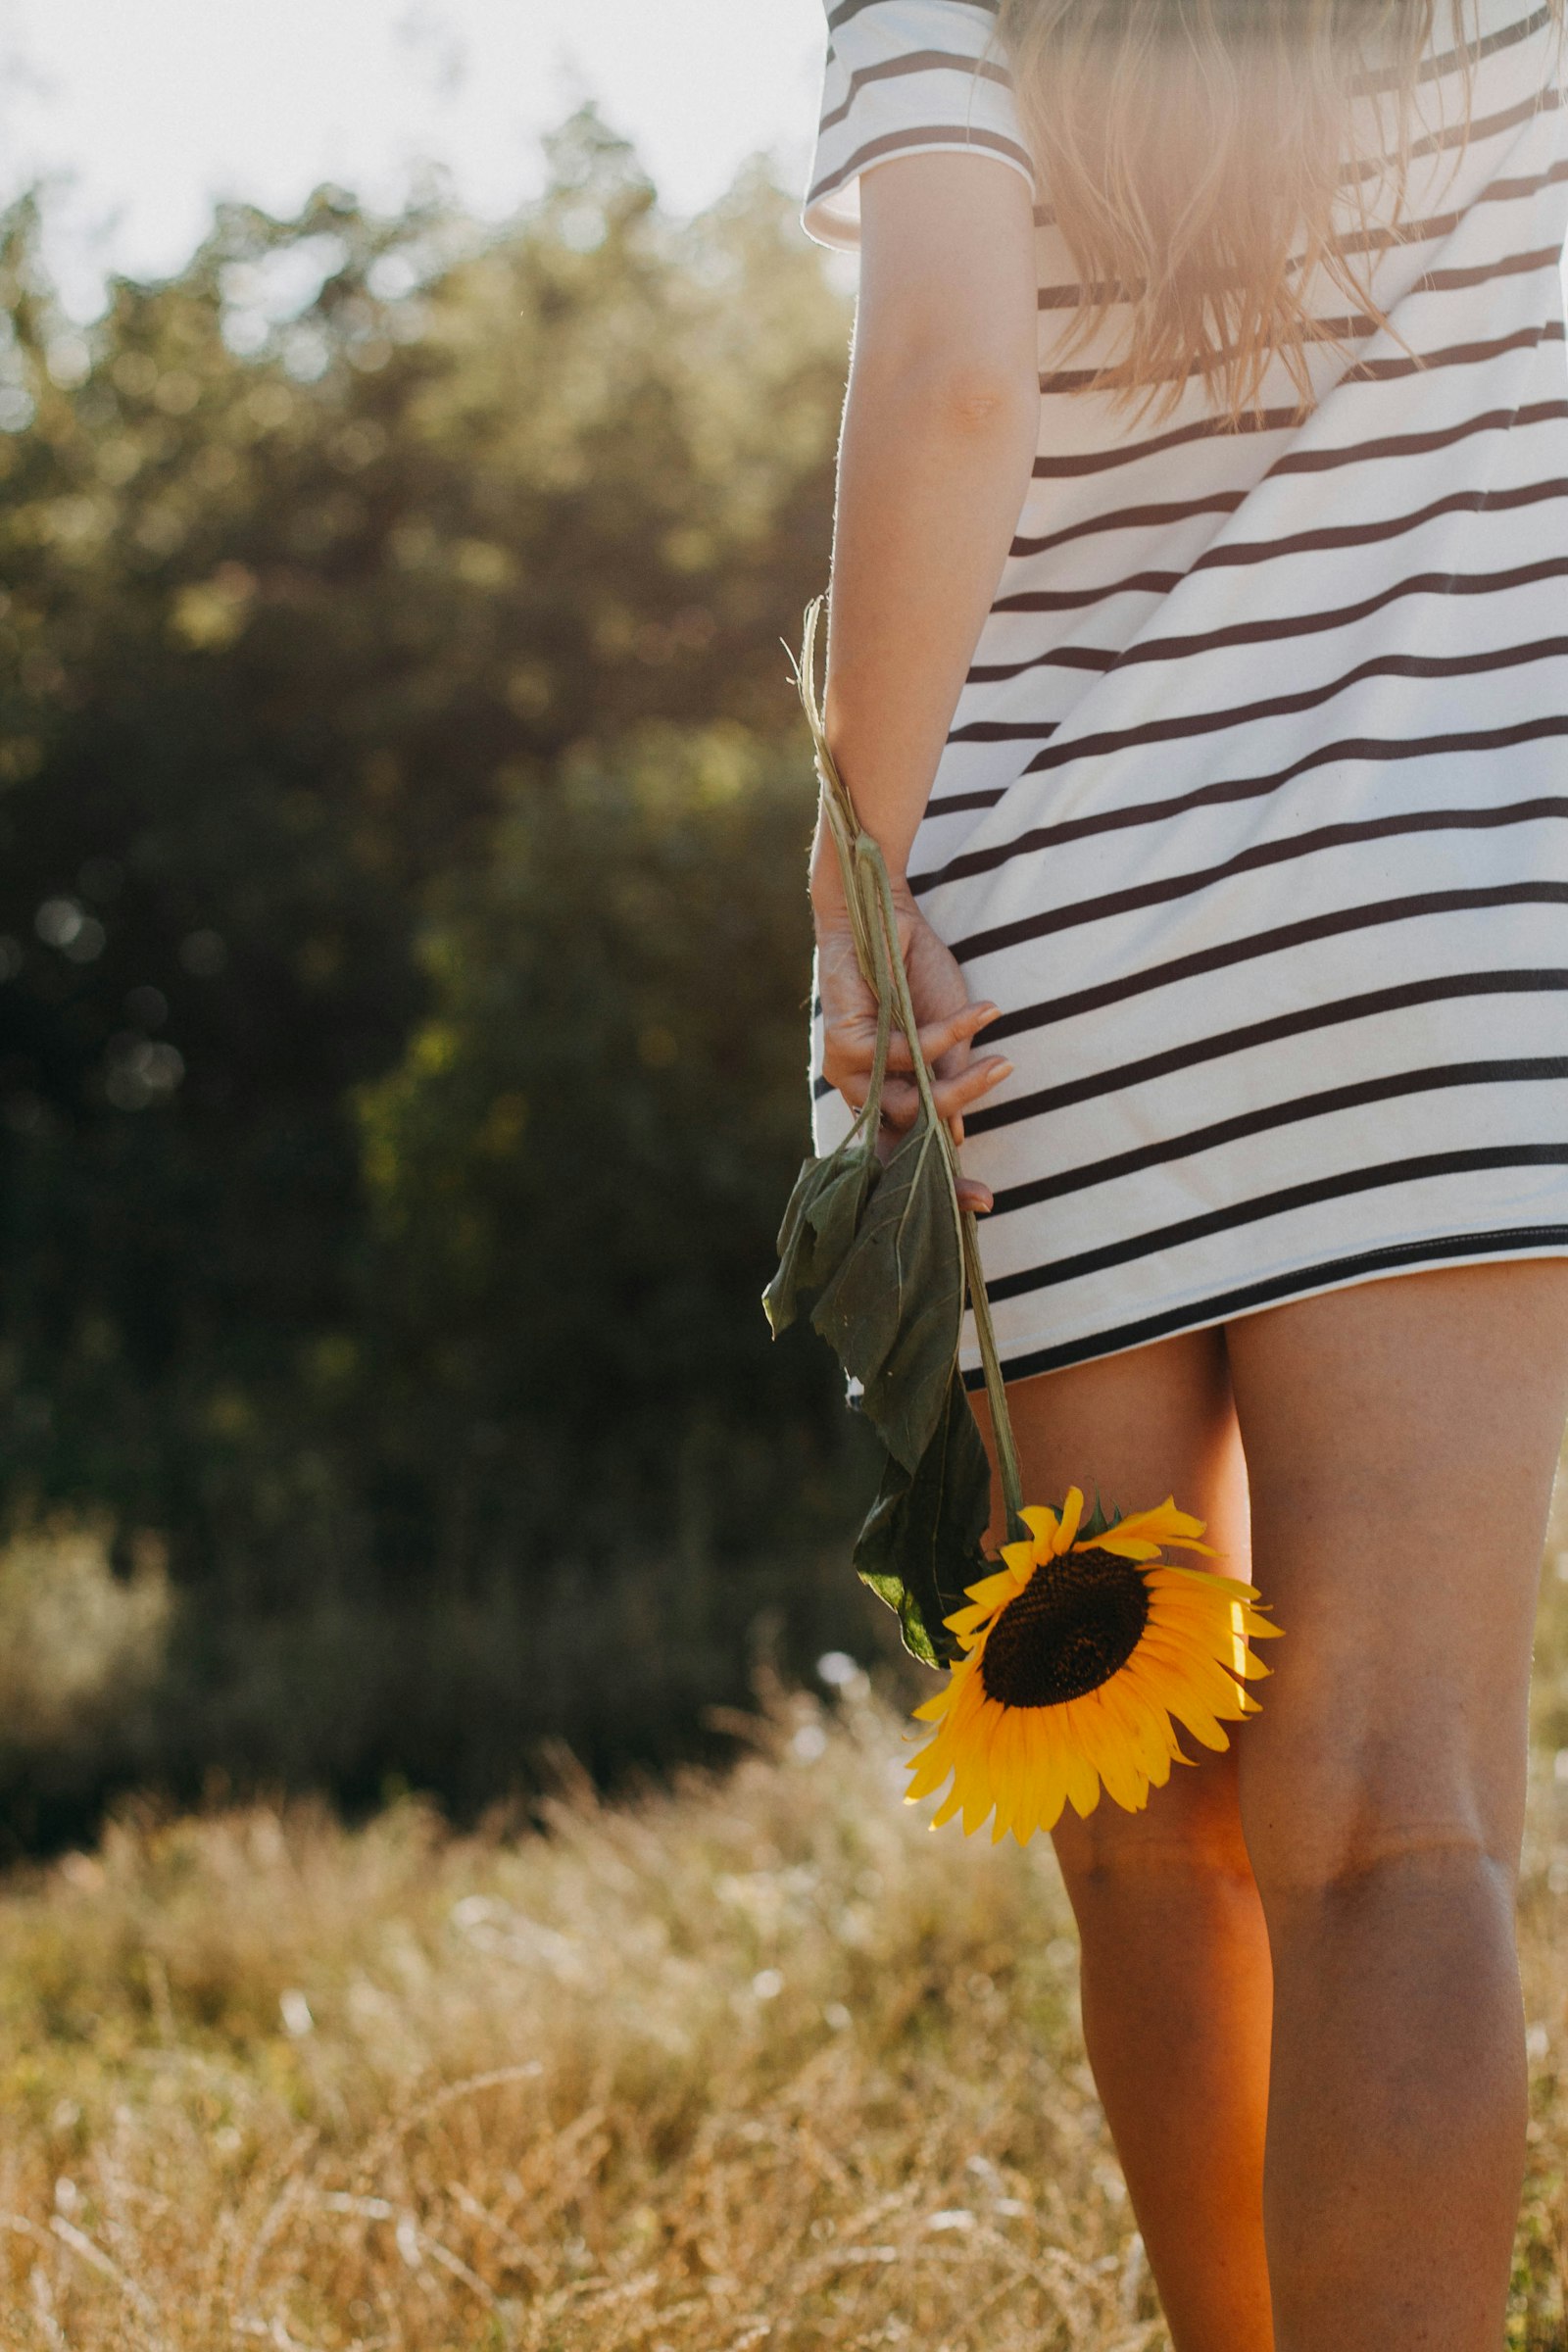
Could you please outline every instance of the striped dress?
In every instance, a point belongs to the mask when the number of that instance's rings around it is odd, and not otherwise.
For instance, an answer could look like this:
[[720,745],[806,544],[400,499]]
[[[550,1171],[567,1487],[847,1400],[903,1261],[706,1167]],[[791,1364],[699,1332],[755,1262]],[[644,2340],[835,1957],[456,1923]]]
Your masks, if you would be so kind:
[[[1278,364],[1244,430],[1213,413],[1201,378],[1156,422],[1131,420],[1082,382],[1115,338],[1057,362],[1078,293],[1070,255],[1037,187],[1041,416],[1033,482],[955,717],[909,866],[923,910],[1002,1016],[984,1036],[1016,1069],[969,1120],[964,1165],[996,1191],[981,1236],[1002,1354],[1011,1379],[1112,1352],[1304,1295],[1419,1267],[1568,1252],[1568,385],[1560,265],[1568,222],[1568,152],[1554,24],[1533,0],[1479,0],[1469,99],[1451,24],[1422,69],[1414,160],[1398,229],[1375,235],[1380,329],[1330,291],[1318,308],[1349,348],[1314,347],[1308,414]],[[825,244],[855,244],[858,174],[885,158],[925,150],[978,151],[1034,179],[997,34],[995,0],[830,0],[825,97],[805,225]],[[1360,99],[1375,146],[1393,144],[1392,77],[1370,71]],[[848,1114],[820,1077],[820,1022],[812,1042],[818,1149],[839,1139]]]

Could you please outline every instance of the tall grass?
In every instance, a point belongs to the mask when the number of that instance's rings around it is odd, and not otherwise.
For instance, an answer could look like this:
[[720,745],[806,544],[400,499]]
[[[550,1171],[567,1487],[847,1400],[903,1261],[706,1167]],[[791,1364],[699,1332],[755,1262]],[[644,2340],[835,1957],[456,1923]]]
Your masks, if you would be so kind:
[[898,1652],[892,1618],[845,1569],[838,1545],[779,1543],[767,1556],[733,1556],[708,1542],[695,1496],[680,1544],[552,1566],[445,1592],[358,1590],[350,1578],[264,1613],[239,1592],[220,1603],[209,1591],[172,1585],[151,1539],[119,1555],[91,1522],[44,1519],[0,1542],[0,1863],[92,1840],[106,1804],[127,1789],[155,1788],[189,1805],[213,1790],[328,1790],[345,1812],[362,1817],[409,1787],[437,1792],[448,1815],[471,1824],[503,1792],[536,1787],[539,1748],[564,1743],[608,1783],[629,1768],[725,1752],[703,1728],[709,1707],[744,1696],[759,1662],[797,1678],[829,1646]]
[[[904,1727],[853,1678],[838,1704],[782,1696],[746,1732],[752,1750],[732,1772],[604,1807],[580,1785],[552,1802],[543,1831],[453,1837],[414,1801],[352,1833],[310,1804],[165,1819],[123,1810],[97,1849],[12,1879],[0,1894],[0,2338],[8,2347],[189,2352],[234,2346],[542,2352],[781,2352],[900,2345],[925,2352],[1134,2352],[1165,2338],[1084,2060],[1074,1998],[1075,1943],[1050,1856],[931,1836],[899,1798]],[[1524,1911],[1534,2089],[1531,2179],[1519,2242],[1514,2345],[1561,2347],[1568,2059],[1568,1788],[1544,1751],[1534,1791]]]

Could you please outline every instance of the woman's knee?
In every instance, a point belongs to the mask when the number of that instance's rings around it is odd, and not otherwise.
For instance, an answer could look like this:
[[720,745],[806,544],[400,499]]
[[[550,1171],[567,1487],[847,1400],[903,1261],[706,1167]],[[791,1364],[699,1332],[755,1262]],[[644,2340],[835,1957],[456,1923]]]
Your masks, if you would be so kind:
[[1269,1648],[1261,1713],[1241,1735],[1240,1806],[1253,1872],[1267,1906],[1388,1886],[1394,1879],[1451,1886],[1467,1876],[1510,1884],[1522,1833],[1530,1646],[1545,1511],[1561,1433],[1568,1341],[1562,1318],[1564,1268],[1537,1266],[1422,1273],[1294,1303],[1230,1328],[1231,1369],[1250,1476],[1255,1577],[1285,1638]]
[[1266,1726],[1261,1717],[1247,1727],[1239,1783],[1239,1817],[1254,1880],[1271,1920],[1386,1889],[1396,1882],[1438,1888],[1485,1879],[1511,1895],[1522,1838],[1525,1765],[1522,1747],[1512,1771],[1498,1755],[1479,1756],[1459,1742],[1428,1741],[1391,1725],[1388,1740],[1347,1741],[1337,1749],[1328,1730],[1311,1739],[1291,1738],[1285,1721]]
[[1057,1859],[1074,1904],[1107,1896],[1140,1896],[1146,1888],[1170,1897],[1185,1884],[1213,1886],[1228,1883],[1250,1886],[1251,1871],[1240,1818],[1234,1751],[1221,1755],[1206,1755],[1195,1769],[1176,1768],[1167,1787],[1152,1791],[1145,1811],[1130,1815],[1104,1795],[1085,1820],[1068,1811],[1058,1824],[1054,1838]]

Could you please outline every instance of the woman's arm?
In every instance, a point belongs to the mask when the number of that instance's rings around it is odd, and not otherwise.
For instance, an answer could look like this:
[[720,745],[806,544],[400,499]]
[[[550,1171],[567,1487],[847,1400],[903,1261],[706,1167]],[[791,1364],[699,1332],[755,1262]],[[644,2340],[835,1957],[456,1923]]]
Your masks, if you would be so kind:
[[[1029,481],[1038,428],[1034,231],[1029,187],[1016,172],[986,157],[942,153],[896,158],[865,172],[861,184],[861,275],[851,375],[840,452],[825,704],[827,734],[862,823],[882,847],[893,879],[923,1044],[936,1064],[941,1111],[954,1120],[1007,1069],[998,1060],[970,1064],[969,1040],[995,1008],[969,1004],[961,974],[907,894],[906,865],[975,645],[993,598]],[[827,1037],[827,1075],[854,1103],[865,1099],[876,1012],[855,960],[836,858],[820,825],[810,874]],[[894,1078],[883,1099],[890,1127],[908,1125],[916,1102],[912,1082]],[[906,1047],[889,1066],[909,1070]]]

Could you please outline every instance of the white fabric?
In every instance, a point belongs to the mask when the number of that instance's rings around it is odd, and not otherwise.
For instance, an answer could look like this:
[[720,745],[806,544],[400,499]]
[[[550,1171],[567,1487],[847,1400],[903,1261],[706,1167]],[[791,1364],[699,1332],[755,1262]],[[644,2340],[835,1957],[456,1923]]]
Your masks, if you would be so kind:
[[892,156],[919,151],[980,152],[1005,163],[1034,184],[1033,169],[998,34],[994,0],[837,0],[827,8],[829,28],[816,156],[804,215],[807,229],[823,244],[851,248],[858,243],[858,184],[861,172]]
[[[1232,430],[1197,379],[1160,422],[1129,420],[1082,378],[1113,346],[1114,315],[1065,368],[1057,351],[1077,291],[1071,258],[1047,210],[1038,212],[1042,406],[1036,476],[958,708],[910,864],[926,912],[1004,1017],[985,1036],[1018,1065],[997,1099],[970,1118],[965,1164],[999,1195],[981,1235],[1003,1354],[1015,1378],[1353,1280],[1502,1253],[1568,1255],[1568,391],[1560,262],[1568,220],[1568,149],[1549,14],[1527,0],[1482,0],[1468,140],[1451,26],[1439,36],[1421,87],[1422,126],[1399,232],[1378,261],[1374,287],[1389,328],[1350,319],[1331,289],[1319,307],[1350,344],[1313,350],[1314,406],[1304,419],[1277,362],[1260,425]],[[856,175],[892,153],[987,145],[1007,168],[1029,169],[990,10],[969,0],[843,0],[831,9],[823,127],[805,220],[825,242],[851,240]],[[818,1146],[842,1133],[843,1104],[816,1080]]]

